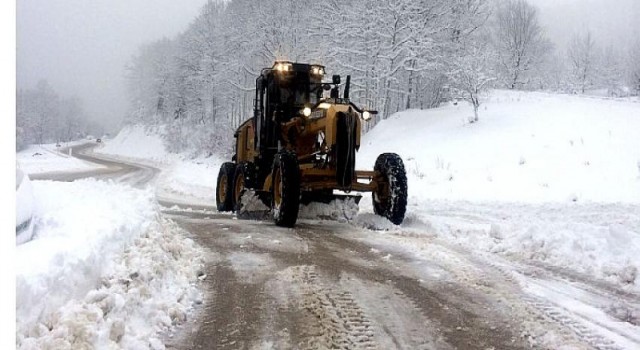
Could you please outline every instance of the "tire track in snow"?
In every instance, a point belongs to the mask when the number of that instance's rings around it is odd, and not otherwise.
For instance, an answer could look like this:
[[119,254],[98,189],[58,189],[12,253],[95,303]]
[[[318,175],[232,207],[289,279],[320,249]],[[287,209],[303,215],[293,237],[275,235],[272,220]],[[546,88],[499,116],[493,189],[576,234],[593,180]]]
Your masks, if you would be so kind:
[[[386,255],[372,252],[371,242],[354,240],[339,234],[326,234],[310,228],[297,231],[300,235],[316,243],[314,247],[314,254],[331,257],[332,261],[329,267],[340,266],[340,268],[328,268],[322,264],[323,271],[334,274],[334,278],[338,278],[345,273],[349,274],[371,286],[372,283],[386,283],[393,294],[406,301],[417,312],[434,325],[432,330],[424,324],[419,325],[423,332],[431,336],[431,344],[425,348],[452,348],[468,349],[472,348],[519,349],[524,348],[522,340],[517,335],[521,326],[519,322],[514,323],[512,317],[501,310],[494,309],[489,295],[478,294],[476,290],[463,284],[439,280],[432,283],[421,281],[413,259],[398,252],[393,252],[394,258],[389,260]],[[410,344],[408,348],[419,348],[425,341]],[[378,303],[369,307],[376,308],[386,304],[384,299]],[[380,326],[389,326],[389,320],[383,320]],[[412,321],[404,315],[405,326]],[[357,294],[362,298],[362,293]]]
[[376,349],[371,322],[356,302],[351,292],[336,289],[320,281],[314,266],[303,266],[294,269],[294,280],[298,279],[301,284],[301,290],[302,296],[301,307],[316,317],[316,321],[307,326],[307,331],[311,336],[302,347],[308,349],[328,348],[337,349]]
[[[633,305],[639,301],[634,298],[635,294],[622,291],[613,292],[613,286],[599,287],[582,282],[569,281],[557,271],[549,270],[534,266],[507,261],[497,256],[482,253],[474,254],[480,264],[484,264],[498,272],[507,280],[518,284],[524,295],[522,299],[531,306],[559,324],[567,327],[580,339],[597,349],[608,350],[621,350],[635,348],[640,348],[640,335],[625,325],[616,325],[616,320],[607,320],[606,311],[602,308],[607,306],[604,301],[612,302],[617,300],[625,305]],[[602,314],[597,315],[598,311]]]

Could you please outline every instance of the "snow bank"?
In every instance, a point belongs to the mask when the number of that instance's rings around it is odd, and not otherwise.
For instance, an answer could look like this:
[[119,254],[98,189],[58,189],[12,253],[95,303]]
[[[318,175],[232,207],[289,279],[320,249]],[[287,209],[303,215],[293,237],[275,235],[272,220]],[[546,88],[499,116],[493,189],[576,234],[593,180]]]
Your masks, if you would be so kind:
[[174,161],[171,166],[167,167],[159,177],[157,184],[160,196],[174,195],[199,199],[199,202],[210,205],[215,205],[215,200],[217,176],[221,165],[224,161],[217,156],[213,155],[207,158],[185,159]]
[[169,155],[165,147],[161,135],[141,125],[132,125],[124,128],[112,139],[104,143],[104,146],[93,151],[96,153],[133,159],[141,159],[150,160],[161,163],[170,162]]
[[161,344],[155,334],[183,321],[192,302],[201,300],[193,284],[202,263],[202,251],[172,224],[159,218],[152,191],[135,189],[125,185],[93,180],[81,180],[70,183],[34,181],[34,193],[37,200],[35,240],[17,247],[16,253],[17,331],[17,347],[23,349],[60,348],[159,348]]
[[32,185],[29,177],[20,168],[16,168],[16,244],[21,244],[31,239],[33,234],[33,223],[34,201]]
[[186,197],[197,203],[205,205],[215,205],[215,187],[220,166],[224,160],[216,155],[194,157],[188,153],[181,154],[171,153],[167,151],[162,141],[161,130],[152,130],[139,125],[124,127],[115,138],[106,142],[104,147],[95,150],[95,153],[152,165],[163,169],[156,184],[159,198],[182,198]]
[[[64,171],[81,171],[98,169],[99,168],[104,168],[100,165],[84,161],[73,157],[59,151],[55,144],[46,144],[42,145],[32,145],[21,151],[16,154],[17,160],[22,170],[28,174],[35,174]],[[66,147],[81,144],[87,142],[83,141],[64,143],[61,146]]]
[[566,268],[605,280],[627,288],[640,290],[640,204],[612,204],[574,203],[567,205],[560,203],[529,204],[507,203],[476,203],[461,201],[447,201],[435,200],[420,206],[412,206],[410,219],[396,230],[430,234],[445,240],[454,242],[470,249],[499,254],[527,262],[534,261],[562,268]]
[[[370,195],[360,202],[359,214],[350,223],[355,226],[379,232],[383,234],[390,233],[389,237],[408,236],[429,239],[438,239],[461,246],[471,251],[496,254],[529,264],[534,262],[564,270],[574,271],[606,281],[626,289],[640,291],[640,205],[615,203],[531,203],[454,201],[437,199],[419,202],[409,202],[405,221],[399,226],[394,225],[384,218],[374,215]],[[421,255],[421,248],[409,246],[407,250]]]
[[363,138],[362,149],[358,157],[358,167],[371,169],[379,153],[396,152],[402,156],[408,171],[410,203],[427,198],[494,201],[544,202],[555,201],[640,202],[640,113],[640,103],[565,95],[525,92],[495,91],[481,109],[479,123],[466,124],[467,116],[474,114],[467,104],[451,105],[432,110],[412,110],[398,113],[381,122]]

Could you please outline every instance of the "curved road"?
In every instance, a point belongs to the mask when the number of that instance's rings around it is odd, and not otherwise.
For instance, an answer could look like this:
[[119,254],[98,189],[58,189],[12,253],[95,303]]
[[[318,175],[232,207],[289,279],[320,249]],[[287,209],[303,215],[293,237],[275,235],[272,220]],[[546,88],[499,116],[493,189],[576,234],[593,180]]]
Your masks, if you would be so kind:
[[[639,314],[640,296],[561,270],[512,261],[451,246],[428,235],[381,234],[337,222],[301,221],[294,230],[275,227],[271,222],[247,221],[214,212],[211,207],[195,206],[163,199],[159,202],[165,206],[192,207],[201,211],[165,210],[163,214],[174,220],[208,251],[208,258],[203,285],[206,300],[189,322],[165,338],[168,349],[334,349],[492,349],[557,348],[561,345],[571,349],[640,349]],[[105,165],[106,169],[92,172],[69,174],[49,174],[43,178],[68,181],[83,177],[111,178],[138,186],[152,185],[159,170],[152,167],[109,159],[85,153],[91,145],[75,147],[74,153],[77,158]]]
[[107,157],[86,152],[96,147],[95,143],[87,143],[60,149],[61,153],[66,154],[70,148],[73,156],[79,159],[101,165],[103,168],[92,170],[76,172],[66,172],[44,173],[29,176],[33,180],[46,180],[63,181],[67,182],[90,177],[100,179],[111,179],[116,181],[125,182],[137,187],[146,186],[152,182],[160,171],[159,169],[144,165],[131,163],[121,160],[113,160]]

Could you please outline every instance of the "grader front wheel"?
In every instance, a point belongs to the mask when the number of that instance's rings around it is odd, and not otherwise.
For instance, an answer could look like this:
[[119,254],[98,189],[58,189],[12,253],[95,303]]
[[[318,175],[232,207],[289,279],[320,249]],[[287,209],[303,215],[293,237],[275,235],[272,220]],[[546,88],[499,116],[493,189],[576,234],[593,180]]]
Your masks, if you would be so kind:
[[272,207],[273,217],[276,225],[286,227],[293,227],[297,220],[300,201],[300,172],[297,157],[294,152],[282,151],[275,155],[272,171]]
[[378,178],[378,185],[376,189],[372,194],[373,204],[375,214],[385,217],[398,226],[404,219],[406,211],[407,199],[407,182],[406,173],[401,157],[394,153],[385,153],[378,156],[375,164],[374,169]]

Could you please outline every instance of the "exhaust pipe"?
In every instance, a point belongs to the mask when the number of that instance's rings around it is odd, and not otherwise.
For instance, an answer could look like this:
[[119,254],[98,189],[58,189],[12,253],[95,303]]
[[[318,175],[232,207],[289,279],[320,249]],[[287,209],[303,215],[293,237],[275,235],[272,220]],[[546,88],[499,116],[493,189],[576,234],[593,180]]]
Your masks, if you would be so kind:
[[349,99],[350,85],[350,75],[347,75],[346,80],[346,82],[344,90],[344,96],[343,94],[344,99]]

